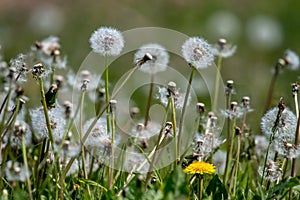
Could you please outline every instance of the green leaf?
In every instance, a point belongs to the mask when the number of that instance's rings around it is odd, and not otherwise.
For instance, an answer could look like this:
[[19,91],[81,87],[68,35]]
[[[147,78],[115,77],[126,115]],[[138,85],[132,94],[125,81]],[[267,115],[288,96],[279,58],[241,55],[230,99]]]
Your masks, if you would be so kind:
[[290,188],[295,186],[300,185],[299,178],[300,177],[296,178],[297,177],[291,178],[289,177],[282,180],[276,185],[271,188],[270,189],[268,193],[267,200],[270,200],[276,198],[274,197],[278,197],[282,194],[285,194],[284,190],[289,190]]
[[228,194],[224,184],[222,183],[217,174],[216,174],[209,183],[209,184],[206,189],[206,193],[209,195],[213,194],[213,198],[214,200],[221,199],[226,199],[228,198]]
[[106,192],[108,191],[105,187],[94,181],[85,179],[79,179],[79,183],[80,182],[84,184],[87,184],[93,186],[101,188]]

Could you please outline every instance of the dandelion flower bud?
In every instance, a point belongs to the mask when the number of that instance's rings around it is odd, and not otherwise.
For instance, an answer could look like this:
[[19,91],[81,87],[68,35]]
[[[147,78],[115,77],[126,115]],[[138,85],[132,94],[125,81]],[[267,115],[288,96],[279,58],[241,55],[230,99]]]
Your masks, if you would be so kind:
[[98,53],[104,56],[116,56],[120,54],[124,46],[124,40],[122,35],[121,32],[113,28],[107,27],[101,27],[92,34],[90,38],[90,43],[91,47],[95,53]]
[[117,100],[111,100],[109,101],[110,109],[111,114],[112,113],[116,111],[116,108]]
[[135,62],[138,63],[135,61],[145,60],[141,65],[140,70],[146,73],[153,74],[158,73],[156,72],[166,71],[169,60],[169,56],[165,48],[158,44],[146,44],[139,49],[134,56]]
[[172,81],[168,83],[168,87],[167,87],[171,97],[172,94],[173,95],[175,95],[176,91],[176,83]]
[[42,77],[43,73],[44,75],[45,70],[44,66],[40,63],[39,63],[33,66],[33,68],[32,73],[34,78],[38,78]]
[[198,102],[196,105],[197,111],[200,113],[198,114],[203,114],[205,111],[205,104],[203,103]]
[[132,119],[136,118],[137,115],[140,111],[138,107],[132,107],[130,110],[130,114],[131,118],[134,118]]
[[198,69],[201,69],[206,68],[213,63],[214,57],[212,50],[211,45],[207,43],[204,39],[197,37],[192,37],[185,41],[185,42],[182,46],[182,54],[184,58],[187,62],[191,64]]
[[84,79],[82,84],[81,89],[82,91],[86,91],[88,87],[88,83],[91,81],[88,79]]

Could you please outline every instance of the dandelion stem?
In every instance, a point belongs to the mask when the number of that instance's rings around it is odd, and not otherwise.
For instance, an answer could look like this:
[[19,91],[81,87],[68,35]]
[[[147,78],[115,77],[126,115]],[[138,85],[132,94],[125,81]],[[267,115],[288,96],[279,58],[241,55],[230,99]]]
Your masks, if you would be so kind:
[[4,129],[5,120],[9,105],[8,99],[9,99],[11,94],[12,88],[12,81],[10,78],[10,82],[8,92],[1,106],[0,111],[0,115],[4,107],[4,113],[3,113],[1,122],[0,127],[0,133],[2,136],[2,132]]
[[[295,135],[294,145],[297,146],[298,144],[299,137],[300,133],[300,120],[298,106],[298,100],[297,95],[298,97],[297,92],[294,96],[295,106],[297,110],[296,109],[296,114],[298,114],[297,117],[297,125]],[[296,158],[294,158],[292,159],[291,176],[294,177],[296,176]],[[292,193],[293,189],[291,186],[289,193],[289,199],[292,199]]]
[[[80,109],[79,122],[80,138],[82,138],[83,126],[83,112],[84,102],[86,91],[82,91],[82,93],[80,103]],[[85,180],[86,179],[88,179],[88,176],[86,168],[85,154],[85,150],[84,145],[81,146],[82,156],[82,165]],[[87,189],[89,197],[91,197],[91,194],[89,184],[87,184]],[[62,181],[64,181],[63,179]]]
[[199,184],[198,199],[201,200],[202,200],[202,196],[204,195],[202,195],[203,191],[203,179],[202,175],[199,175]]
[[[232,121],[232,129],[233,129],[231,133],[232,133],[229,142],[228,140],[227,152],[226,163],[225,172],[224,183],[226,186],[227,180],[228,182],[230,172],[232,157],[234,144],[235,138],[235,134],[234,130],[236,125],[236,117],[234,117]],[[232,179],[230,179],[230,183],[229,186],[231,185]]]
[[215,112],[217,111],[217,104],[218,100],[219,88],[220,80],[222,65],[222,56],[218,56],[217,69],[218,69],[215,82],[214,98],[213,102],[212,111]]
[[114,171],[114,149],[115,133],[115,111],[112,110],[111,115],[112,132],[111,145],[111,164],[109,174],[109,189],[112,190],[113,188],[113,183],[114,177],[113,179]]
[[42,78],[40,76],[38,79],[39,81],[41,96],[42,99],[41,100],[43,106],[44,114],[46,122],[46,124],[50,140],[52,145],[54,145],[54,138],[52,132],[51,124],[50,119],[48,114],[48,110],[46,102],[44,89],[43,82]]
[[149,91],[147,106],[146,111],[144,126],[147,127],[149,118],[149,114],[151,105],[151,102],[153,94],[154,79],[154,75],[152,73],[151,75],[151,79]]
[[173,127],[172,125],[173,130],[175,147],[175,159],[174,168],[176,171],[176,169],[178,162],[178,141],[177,134],[176,125],[177,127],[176,120],[176,113],[174,99],[173,95],[171,93],[170,101],[171,99],[172,115],[172,121]]
[[276,64],[275,67],[275,71],[272,77],[271,82],[269,86],[267,98],[264,112],[266,112],[269,108],[271,104],[272,99],[275,85],[277,78],[279,74],[280,69],[280,65],[278,64]]
[[[231,122],[231,120],[229,116],[227,119],[227,141],[226,139],[227,145],[227,149],[226,160],[224,174],[223,181],[226,186],[227,182],[227,176],[226,178],[229,169],[227,168],[229,168],[229,164],[230,160],[229,157],[229,153],[231,146],[231,141],[232,139],[230,126]],[[230,108],[231,94],[232,93],[228,93],[227,96],[227,110],[231,109]]]
[[[25,142],[25,137],[23,133],[22,138],[22,150],[24,165],[27,172],[29,170],[28,165],[27,156]],[[26,176],[27,186],[28,184],[28,190],[29,196],[31,200],[33,199],[32,192],[30,177],[28,176]]]
[[159,135],[157,139],[156,144],[154,148],[150,154],[149,153],[149,159],[152,155],[151,154],[153,154],[152,162],[150,164],[146,179],[145,184],[145,191],[150,180],[152,172],[156,158],[156,154],[159,147],[162,141],[163,132],[165,128],[165,126],[167,119],[168,114],[171,101],[171,98],[169,98],[168,103],[166,108],[167,108],[166,112],[165,117],[162,123],[162,127],[160,131]]
[[278,106],[279,109],[277,115],[276,119],[274,123],[274,125],[272,129],[272,132],[270,136],[269,141],[266,152],[265,160],[264,161],[263,172],[261,180],[261,185],[262,185],[264,180],[265,168],[267,164],[267,161],[270,148],[271,144],[272,143],[276,132],[279,124],[282,113],[284,109],[284,104],[282,100],[283,99],[281,99]]
[[[108,59],[106,55],[105,57],[105,90],[106,104],[109,104],[110,97],[109,96],[109,80],[108,63]],[[106,108],[107,117],[106,115],[107,127],[107,133],[110,133],[110,109],[108,105]]]
[[[185,112],[187,105],[188,100],[191,87],[194,74],[195,71],[194,66],[193,67],[190,63],[191,70],[190,77],[189,76],[189,81],[186,92],[185,96],[182,110],[179,122],[178,135],[178,154],[180,154],[181,138],[182,131],[183,127],[183,122],[185,114]],[[181,160],[180,158],[179,160]]]

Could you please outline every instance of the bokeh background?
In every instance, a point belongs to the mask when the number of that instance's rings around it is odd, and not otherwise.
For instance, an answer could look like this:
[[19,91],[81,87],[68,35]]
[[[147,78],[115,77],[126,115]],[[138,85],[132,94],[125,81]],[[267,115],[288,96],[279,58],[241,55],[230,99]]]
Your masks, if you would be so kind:
[[[299,36],[300,32],[300,0],[242,0],[215,0],[211,1],[197,0],[119,0],[93,0],[89,1],[79,0],[54,0],[50,1],[32,0],[0,0],[0,42],[4,59],[8,61],[22,52],[26,52],[35,41],[53,35],[58,36],[61,40],[63,54],[68,55],[69,67],[78,68],[90,50],[88,39],[93,31],[102,25],[115,27],[122,31],[134,28],[151,26],[169,28],[191,36],[200,36],[206,38],[211,43],[216,43],[221,36],[239,47],[233,57],[224,60],[222,74],[223,80],[234,79],[237,95],[233,98],[239,102],[244,95],[250,96],[255,117],[250,123],[257,126],[259,122],[259,118],[263,113],[267,90],[271,79],[271,69],[282,54],[288,48],[300,54]],[[284,71],[280,76],[276,85],[273,105],[276,105],[277,99],[282,96],[286,99],[287,105],[293,108],[293,104],[290,84],[298,80],[299,71]]]

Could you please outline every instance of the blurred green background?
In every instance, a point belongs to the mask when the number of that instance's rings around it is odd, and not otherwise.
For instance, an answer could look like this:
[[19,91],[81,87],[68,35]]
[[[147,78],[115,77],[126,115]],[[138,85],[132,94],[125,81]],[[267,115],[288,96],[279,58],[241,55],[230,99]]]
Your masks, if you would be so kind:
[[[0,41],[5,60],[8,61],[22,52],[26,52],[36,40],[41,40],[50,35],[55,35],[61,38],[62,52],[68,56],[69,65],[76,69],[90,51],[88,40],[92,32],[100,26],[111,26],[124,31],[134,28],[151,26],[169,28],[191,36],[200,36],[205,38],[211,43],[216,43],[219,38],[223,37],[238,46],[236,54],[232,57],[225,60],[222,72],[223,80],[231,79],[235,80],[235,87],[237,94],[233,99],[240,101],[243,95],[251,96],[252,106],[255,110],[256,119],[251,119],[257,124],[262,114],[268,88],[271,78],[271,69],[285,49],[289,48],[298,53],[300,52],[299,38],[300,28],[300,0],[242,0],[215,0],[211,1],[207,0],[154,0],[150,1],[140,0],[107,1],[99,0],[86,1],[80,0],[49,1],[31,0],[0,0]],[[280,96],[284,96],[288,106],[293,107],[290,83],[298,81],[299,72],[284,71],[280,76],[276,85],[273,105],[276,105],[276,101]]]

